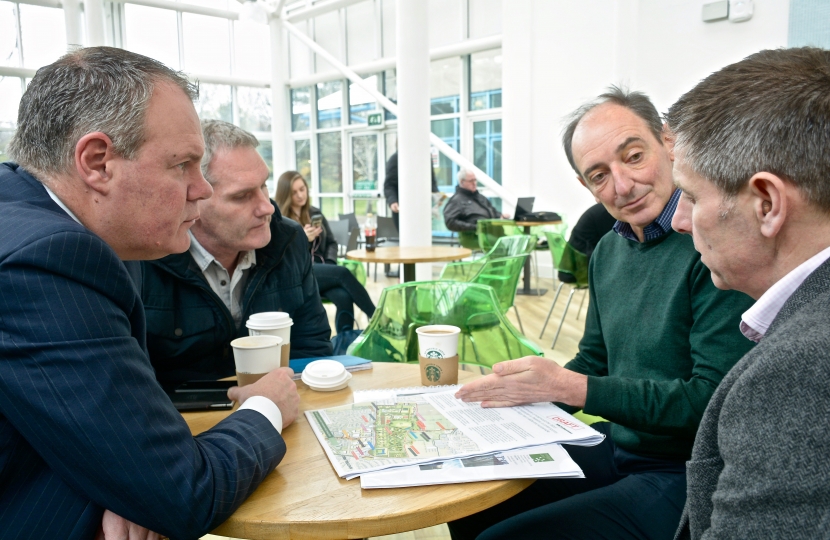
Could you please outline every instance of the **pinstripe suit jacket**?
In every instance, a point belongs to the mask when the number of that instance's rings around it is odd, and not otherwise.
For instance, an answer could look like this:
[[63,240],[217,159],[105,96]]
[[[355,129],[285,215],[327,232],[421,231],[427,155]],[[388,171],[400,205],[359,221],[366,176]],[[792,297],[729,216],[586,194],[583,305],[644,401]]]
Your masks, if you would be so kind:
[[239,411],[209,431],[195,438],[157,383],[146,352],[144,312],[140,297],[125,265],[98,236],[76,223],[52,201],[40,183],[14,164],[0,164],[0,534],[1,538],[92,539],[106,508],[152,530],[177,538],[196,538],[223,522],[276,466],[286,450],[283,440],[263,415],[251,410]]

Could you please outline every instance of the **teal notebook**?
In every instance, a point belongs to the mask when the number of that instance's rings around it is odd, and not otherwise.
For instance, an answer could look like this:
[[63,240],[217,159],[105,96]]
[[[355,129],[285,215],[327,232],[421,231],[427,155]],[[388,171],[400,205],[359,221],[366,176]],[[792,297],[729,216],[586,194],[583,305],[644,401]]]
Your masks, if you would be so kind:
[[349,355],[334,356],[307,358],[290,360],[289,365],[294,371],[296,375],[299,375],[305,368],[311,362],[324,359],[337,361],[344,365],[347,371],[358,371],[372,368],[371,360]]

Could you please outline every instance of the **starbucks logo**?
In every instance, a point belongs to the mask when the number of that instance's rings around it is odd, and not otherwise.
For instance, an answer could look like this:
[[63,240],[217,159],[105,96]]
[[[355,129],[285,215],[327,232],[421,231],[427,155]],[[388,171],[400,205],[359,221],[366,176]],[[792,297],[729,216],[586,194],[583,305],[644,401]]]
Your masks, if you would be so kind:
[[443,353],[440,350],[436,349],[428,349],[426,352],[426,357],[429,358],[433,358],[440,359],[444,357]]
[[442,371],[439,367],[433,364],[429,364],[426,368],[425,371],[427,379],[431,382],[438,382],[440,379]]

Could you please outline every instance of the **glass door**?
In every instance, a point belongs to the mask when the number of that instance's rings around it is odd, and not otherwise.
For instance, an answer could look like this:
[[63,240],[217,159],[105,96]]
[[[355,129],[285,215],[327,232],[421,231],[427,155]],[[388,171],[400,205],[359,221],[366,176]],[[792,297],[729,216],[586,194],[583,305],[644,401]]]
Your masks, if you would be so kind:
[[379,132],[358,132],[351,134],[349,148],[350,152],[349,183],[350,198],[353,210],[360,224],[364,222],[366,214],[370,212],[377,216],[380,213],[385,215],[385,201],[383,197],[383,188],[380,178],[379,170],[380,166],[379,137]]

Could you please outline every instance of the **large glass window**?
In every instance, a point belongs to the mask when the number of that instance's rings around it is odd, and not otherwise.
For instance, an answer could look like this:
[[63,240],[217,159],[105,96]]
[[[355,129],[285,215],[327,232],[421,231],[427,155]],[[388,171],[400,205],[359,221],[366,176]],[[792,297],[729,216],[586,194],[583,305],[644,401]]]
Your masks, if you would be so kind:
[[318,144],[320,184],[320,192],[325,193],[338,193],[343,191],[343,184],[341,134],[340,130],[335,132],[323,133],[318,134],[317,138]]
[[317,122],[317,127],[322,128],[337,127],[341,125],[341,113],[343,97],[342,92],[343,83],[339,80],[317,84],[317,107],[318,111]]
[[[431,121],[431,129],[433,133],[439,137],[452,148],[458,151],[460,147],[460,118],[449,118],[451,119],[435,120]],[[448,192],[453,191],[457,176],[458,166],[443,154],[439,154],[437,165],[433,163],[437,183],[441,191]]]
[[271,107],[271,90],[266,88],[237,87],[237,96],[239,120],[239,126],[248,131],[261,132],[269,132],[271,129],[272,112]]
[[498,183],[502,184],[502,156],[501,152],[502,140],[502,132],[501,119],[477,121],[473,123],[474,141],[474,164],[479,168],[486,173]]
[[[307,181],[311,187],[312,182],[311,153],[311,141],[308,139],[300,139],[295,141],[295,155],[296,169]],[[311,188],[313,191],[313,186]]]
[[311,91],[310,87],[291,89],[292,126],[292,131],[302,131],[310,129],[311,98],[310,97]]
[[[319,16],[314,19],[315,37],[315,41],[338,60],[342,62],[344,60],[342,52],[340,21],[340,11],[332,11]],[[315,54],[315,68],[317,73],[323,73],[335,70],[332,66],[322,58]]]
[[16,4],[4,1],[0,1],[0,66],[6,66],[17,67],[21,65],[20,56],[20,45],[17,38],[17,27],[16,22],[17,18],[16,9]]
[[461,0],[429,0],[428,14],[429,18],[428,30],[429,32],[429,47],[434,48],[459,42],[463,39],[462,32],[462,4]]
[[475,39],[498,34],[502,32],[501,22],[502,0],[469,0],[469,39]]
[[[290,72],[292,77],[296,77],[308,75],[312,72],[311,65],[311,53],[308,47],[292,35],[289,35],[289,54]],[[296,23],[297,29],[308,36],[308,21],[300,21]]]
[[[375,112],[378,107],[373,97],[365,90],[354,83],[350,83],[349,88],[350,116],[350,123],[355,124],[365,124],[367,121],[367,117],[371,112]],[[379,77],[375,75],[365,78],[365,81],[380,91]]]
[[11,160],[6,152],[7,146],[11,139],[13,132],[9,131],[0,131],[0,163]]
[[221,120],[233,123],[233,112],[232,91],[231,86],[226,85],[204,84],[200,84],[199,89],[199,100],[196,106],[198,115],[202,119],[214,119]]
[[347,34],[347,46],[348,64],[355,65],[377,59],[376,35],[378,31],[375,16],[375,2],[362,2],[351,6],[346,9]]
[[351,139],[353,187],[354,191],[362,191],[375,190],[379,189],[378,180],[378,136],[374,133],[365,135],[353,135]]
[[473,54],[470,58],[470,110],[480,110],[501,107],[502,95],[502,56],[501,49],[497,49]]
[[155,59],[174,69],[180,69],[177,14],[173,11],[142,6],[126,3],[124,7],[125,17],[125,48],[132,51]]
[[67,47],[64,13],[62,9],[49,8],[35,5],[19,4],[23,58],[24,66],[30,68],[38,68],[53,62],[66,53]]
[[339,214],[344,213],[343,198],[341,197],[317,197],[318,202],[317,203],[323,214],[330,220],[339,220]]
[[21,79],[16,77],[0,77],[0,129],[16,127],[17,115],[17,110],[22,94]]
[[[271,69],[271,52],[269,27],[261,24],[239,21],[235,21],[233,34],[234,46],[234,61],[233,72],[235,76],[257,79],[266,79],[270,77]],[[236,1],[232,3],[239,5]]]
[[432,61],[430,69],[430,84],[431,114],[446,114],[459,112],[460,106],[460,97],[462,62],[460,56]]
[[228,20],[215,17],[186,13],[182,13],[184,59],[185,69],[191,73],[200,73],[220,75],[230,75],[230,48],[229,25]]

